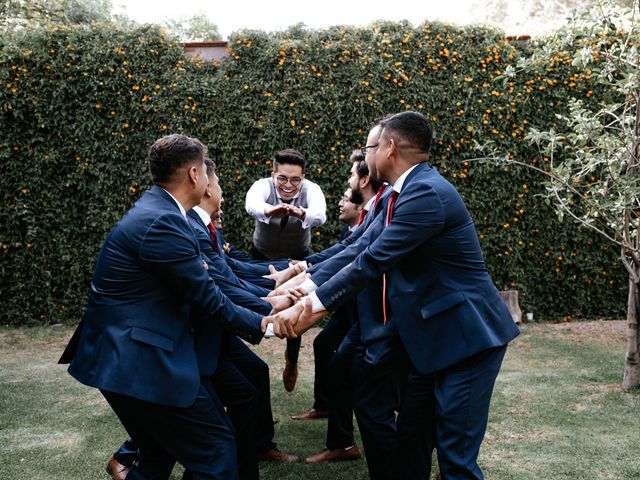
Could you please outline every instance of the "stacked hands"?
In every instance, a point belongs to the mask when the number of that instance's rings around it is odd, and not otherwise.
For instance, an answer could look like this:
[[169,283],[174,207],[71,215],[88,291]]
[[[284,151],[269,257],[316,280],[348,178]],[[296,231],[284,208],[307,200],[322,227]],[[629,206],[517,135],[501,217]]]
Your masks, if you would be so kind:
[[302,209],[291,204],[281,203],[283,204],[278,204],[265,209],[265,215],[268,217],[282,217],[291,216],[299,218],[303,221],[307,213]]
[[263,318],[261,331],[265,332],[269,323],[273,324],[273,333],[280,338],[295,338],[302,334],[314,325],[322,318],[327,315],[327,311],[313,313],[311,300],[307,297],[308,293],[300,286],[310,276],[306,271],[306,262],[298,262],[283,270],[277,271],[270,266],[271,275],[265,276],[275,281],[276,288],[263,300],[267,301],[272,307],[271,315]]

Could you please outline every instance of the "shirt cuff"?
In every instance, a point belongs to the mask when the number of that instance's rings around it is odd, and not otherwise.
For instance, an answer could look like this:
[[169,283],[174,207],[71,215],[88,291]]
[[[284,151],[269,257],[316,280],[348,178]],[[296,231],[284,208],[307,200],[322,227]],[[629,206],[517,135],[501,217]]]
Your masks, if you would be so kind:
[[261,212],[256,211],[255,214],[256,219],[261,222],[264,223],[270,223],[271,219],[271,217],[269,217],[263,212],[265,211]]
[[303,283],[298,287],[303,289],[309,294],[317,290],[318,286],[317,284],[310,279],[312,278],[308,278],[303,281]]
[[309,296],[312,302],[312,313],[316,313],[324,311],[326,311],[326,309],[320,300],[315,292],[312,292]]
[[306,213],[305,214],[304,220],[300,220],[302,221],[302,227],[303,229],[307,229],[313,226],[309,221],[309,219],[308,210],[302,207],[297,207],[299,208]]

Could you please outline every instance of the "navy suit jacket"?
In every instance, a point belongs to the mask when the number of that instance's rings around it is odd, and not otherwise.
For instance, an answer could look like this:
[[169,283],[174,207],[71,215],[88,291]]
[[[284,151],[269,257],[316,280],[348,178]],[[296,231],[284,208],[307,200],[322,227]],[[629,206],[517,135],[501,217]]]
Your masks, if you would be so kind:
[[111,231],[98,256],[78,343],[69,370],[71,375],[83,384],[142,400],[175,407],[188,407],[193,404],[200,386],[200,375],[194,345],[194,331],[190,316],[195,308],[208,322],[214,321],[254,342],[261,340],[261,315],[235,305],[221,292],[204,268],[198,242],[193,231],[174,200],[160,187],[154,186],[142,196]]
[[270,305],[258,297],[265,297],[270,293],[269,289],[254,284],[238,277],[224,259],[224,253],[217,250],[208,230],[199,216],[194,210],[190,210],[187,214],[190,222],[195,232],[199,242],[202,253],[210,267],[209,272],[224,293],[236,303],[256,311],[263,312],[268,307],[267,315],[271,309]]
[[388,316],[395,325],[414,366],[424,375],[444,369],[487,349],[505,345],[519,333],[506,306],[489,277],[472,220],[458,191],[434,169],[422,162],[409,174],[392,210],[392,219],[388,226],[381,225],[381,231],[355,259],[318,289],[316,293],[323,304],[330,310],[381,277],[386,271],[387,279]]
[[[249,309],[262,315],[269,315],[271,308],[270,304],[259,298],[268,294],[269,290],[250,284],[238,278],[221,257],[210,235],[209,231],[198,214],[193,209],[186,213],[190,223],[197,237],[202,255],[208,266],[208,273],[222,291],[233,303]],[[210,322],[197,322],[196,352],[200,370],[200,374],[204,376],[213,375],[216,369],[219,357],[216,353],[220,351],[221,338],[228,332],[220,332],[220,325]]]
[[[379,277],[357,293],[356,304],[358,319],[356,327],[350,334],[352,341],[356,341],[356,337],[365,345],[364,360],[370,364],[377,364],[389,358],[397,352],[398,333],[392,318],[384,325],[382,313],[382,281]],[[368,212],[362,225],[364,230],[356,241],[332,257],[314,267],[311,278],[317,285],[321,285],[330,279],[342,268],[353,260],[381,234],[387,203],[392,190],[389,186],[374,208]]]
[[326,258],[321,259],[321,263],[315,265],[308,270],[311,275],[311,279],[318,285],[322,284],[330,278],[342,268],[357,257],[359,253],[375,240],[382,230],[385,216],[381,214],[386,211],[386,206],[392,190],[389,186],[374,208],[368,212],[362,224],[354,229],[353,233],[341,242],[327,249],[319,254]]
[[279,270],[286,268],[290,265],[287,260],[260,261],[253,259],[236,248],[226,243],[221,230],[217,230],[217,236],[220,247],[220,255],[238,277],[251,283],[272,290],[275,288],[275,282],[262,276],[270,274],[268,266],[272,265]]
[[316,265],[333,257],[339,254],[345,249],[358,242],[377,218],[386,203],[392,189],[388,185],[386,189],[377,204],[369,211],[368,211],[362,224],[354,228],[349,236],[345,238],[341,238],[341,241],[320,252],[305,257],[305,260],[315,266],[308,270],[312,275],[317,269]]

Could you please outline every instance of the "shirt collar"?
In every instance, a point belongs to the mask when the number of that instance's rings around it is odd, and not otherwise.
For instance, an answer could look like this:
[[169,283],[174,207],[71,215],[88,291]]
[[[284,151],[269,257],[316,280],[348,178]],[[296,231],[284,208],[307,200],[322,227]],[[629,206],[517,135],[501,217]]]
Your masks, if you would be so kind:
[[371,208],[376,197],[374,196],[372,197],[371,197],[365,205],[363,209],[368,212]]
[[399,194],[401,191],[404,183],[408,175],[420,164],[416,164],[403,173],[396,181],[393,186],[393,190],[397,192]]
[[163,188],[164,191],[172,198],[179,208],[181,213],[185,218],[186,220],[186,212],[184,208],[180,203],[170,192]]
[[211,223],[211,218],[209,214],[203,209],[199,206],[194,206],[193,209],[198,215],[206,226],[210,223]]

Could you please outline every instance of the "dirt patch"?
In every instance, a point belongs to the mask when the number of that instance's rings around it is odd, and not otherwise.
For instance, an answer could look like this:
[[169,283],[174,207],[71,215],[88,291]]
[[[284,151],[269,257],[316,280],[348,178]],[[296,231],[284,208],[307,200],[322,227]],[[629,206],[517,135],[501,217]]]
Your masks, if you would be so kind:
[[595,342],[610,346],[617,346],[624,345],[626,338],[626,320],[599,320],[597,321],[584,321],[554,324],[544,324],[545,329],[547,334],[575,343]]

